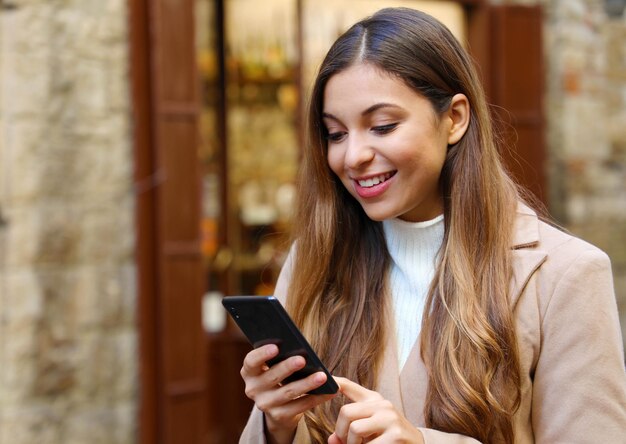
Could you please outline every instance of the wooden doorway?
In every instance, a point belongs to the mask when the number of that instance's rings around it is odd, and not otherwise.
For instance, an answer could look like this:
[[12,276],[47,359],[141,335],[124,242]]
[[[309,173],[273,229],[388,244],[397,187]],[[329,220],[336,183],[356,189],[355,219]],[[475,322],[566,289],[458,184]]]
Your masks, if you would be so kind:
[[[130,21],[131,75],[137,223],[138,312],[140,339],[139,441],[143,444],[209,443],[207,412],[216,389],[211,386],[207,368],[209,344],[202,327],[201,298],[205,288],[201,251],[200,214],[201,189],[197,151],[199,96],[194,36],[194,0],[129,0]],[[509,110],[512,116],[510,124],[518,136],[514,157],[509,158],[509,166],[519,180],[541,197],[545,196],[545,150],[543,140],[541,9],[537,7],[491,6],[485,1],[461,1],[467,13],[470,50],[479,61],[490,101]],[[234,370],[241,364],[229,362],[227,373],[236,380],[240,377]],[[224,358],[239,345],[225,347]],[[249,407],[238,405],[233,409],[244,409]]]
[[140,335],[140,357],[139,442],[147,444],[206,443],[207,425],[205,414],[207,402],[206,344],[201,317],[201,298],[204,288],[200,247],[200,209],[199,168],[196,151],[199,113],[197,74],[193,35],[193,0],[130,0],[130,44],[135,166],[138,288],[138,324]]

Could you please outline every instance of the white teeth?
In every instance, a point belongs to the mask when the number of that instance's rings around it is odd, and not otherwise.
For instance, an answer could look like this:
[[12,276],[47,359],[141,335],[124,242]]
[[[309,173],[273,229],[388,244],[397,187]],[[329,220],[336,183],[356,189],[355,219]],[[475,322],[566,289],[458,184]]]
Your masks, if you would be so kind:
[[375,185],[377,185],[385,181],[388,177],[388,176],[384,174],[382,175],[364,180],[359,180],[358,182],[360,186],[366,188],[371,187]]

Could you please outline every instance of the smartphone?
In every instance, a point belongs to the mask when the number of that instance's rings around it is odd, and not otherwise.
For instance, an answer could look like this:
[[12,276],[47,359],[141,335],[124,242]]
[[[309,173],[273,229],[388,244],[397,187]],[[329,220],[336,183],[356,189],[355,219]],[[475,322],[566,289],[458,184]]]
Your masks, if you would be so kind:
[[293,322],[279,300],[272,296],[229,296],[222,299],[223,305],[245,335],[253,347],[257,348],[267,344],[277,344],[280,354],[266,363],[270,367],[287,358],[297,355],[303,356],[306,361],[305,367],[295,372],[283,381],[283,384],[297,380],[322,370],[327,376],[327,381],[321,386],[309,392],[309,394],[335,394],[338,390],[338,386],[328,371],[302,334]]

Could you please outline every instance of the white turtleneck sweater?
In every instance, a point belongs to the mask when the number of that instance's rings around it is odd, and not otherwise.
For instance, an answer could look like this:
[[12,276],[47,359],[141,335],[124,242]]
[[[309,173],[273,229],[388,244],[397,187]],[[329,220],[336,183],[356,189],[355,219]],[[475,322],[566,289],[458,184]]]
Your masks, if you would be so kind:
[[392,259],[389,282],[392,298],[392,304],[394,312],[399,364],[400,370],[404,365],[410,352],[420,333],[422,316],[428,291],[434,275],[436,257],[443,240],[444,230],[443,214],[431,220],[423,222],[407,222],[396,218],[383,221],[383,227],[388,249]]

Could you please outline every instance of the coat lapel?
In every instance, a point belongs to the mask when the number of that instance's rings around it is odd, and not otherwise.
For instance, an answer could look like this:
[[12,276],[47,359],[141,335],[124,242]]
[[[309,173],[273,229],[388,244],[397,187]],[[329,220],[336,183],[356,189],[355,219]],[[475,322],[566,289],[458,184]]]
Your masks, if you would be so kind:
[[[383,397],[389,401],[415,426],[424,426],[423,410],[428,380],[425,366],[420,356],[419,337],[415,343],[401,372],[398,366],[397,344],[395,334],[390,334],[386,342],[384,357],[378,383],[377,390]],[[390,319],[391,325],[393,325],[393,319]],[[389,330],[395,332],[395,328]]]
[[511,282],[509,295],[511,307],[515,309],[517,302],[525,287],[533,273],[537,270],[546,259],[547,256],[545,252],[541,251],[525,250],[515,250],[513,253],[513,274]]
[[546,259],[547,253],[537,248],[539,244],[539,222],[535,212],[523,204],[519,204],[517,218],[515,224],[512,257],[512,268],[513,274],[510,286],[509,294],[511,306],[514,309],[521,294],[532,275]]
[[378,380],[377,391],[386,399],[391,402],[399,411],[403,411],[403,406],[400,382],[398,377],[399,373],[398,362],[397,347],[393,317],[389,315],[388,324],[393,327],[388,329],[389,333],[387,337],[382,365]]
[[420,354],[420,338],[418,337],[400,374],[400,385],[401,393],[405,395],[402,398],[405,417],[415,426],[419,427],[425,425],[424,416],[424,406],[426,398],[428,381],[427,371]]

